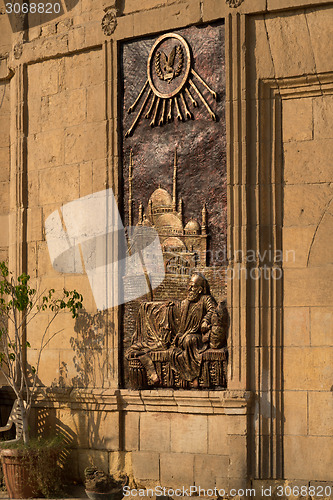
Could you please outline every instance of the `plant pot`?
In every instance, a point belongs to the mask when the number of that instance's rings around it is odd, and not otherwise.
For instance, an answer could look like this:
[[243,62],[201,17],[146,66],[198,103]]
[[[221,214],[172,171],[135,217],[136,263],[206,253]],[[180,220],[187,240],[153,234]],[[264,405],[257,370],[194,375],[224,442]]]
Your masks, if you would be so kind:
[[10,499],[20,499],[37,498],[40,496],[37,485],[33,484],[29,475],[29,471],[27,467],[25,458],[26,456],[26,452],[18,449],[5,449],[1,451],[1,459],[3,470],[5,484]]
[[100,493],[102,492],[96,492],[85,490],[85,491],[87,495],[90,500],[121,500],[123,497],[123,491],[122,487],[120,488],[113,489],[108,492]]

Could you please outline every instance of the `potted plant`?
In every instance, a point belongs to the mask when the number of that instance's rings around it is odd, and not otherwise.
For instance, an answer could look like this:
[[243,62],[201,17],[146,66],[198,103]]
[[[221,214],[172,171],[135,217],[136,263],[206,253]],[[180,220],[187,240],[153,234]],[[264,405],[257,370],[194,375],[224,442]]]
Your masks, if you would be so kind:
[[[52,324],[60,311],[69,310],[74,318],[78,317],[78,312],[82,307],[83,296],[75,290],[69,291],[65,289],[59,296],[54,289],[46,290],[40,293],[30,285],[30,276],[24,273],[15,280],[5,262],[0,262],[0,372],[14,393],[16,398],[10,418],[16,425],[16,431],[20,428],[19,438],[8,444],[4,442],[2,446],[1,458],[6,486],[11,498],[26,498],[22,492],[22,486],[26,479],[16,480],[28,471],[16,473],[11,480],[7,474],[20,462],[30,462],[32,468],[39,466],[37,456],[43,451],[45,460],[48,449],[59,450],[59,443],[55,444],[37,442],[31,442],[29,434],[29,416],[37,386],[38,375],[42,353],[49,343],[60,331],[50,332]],[[40,313],[47,310],[50,312],[49,320],[43,332],[38,351],[36,366],[32,367],[27,364],[26,357],[27,350],[31,347],[26,337],[27,325]],[[48,456],[56,456],[55,452],[50,451]],[[15,482],[21,484],[16,484],[20,491],[15,491]],[[29,496],[34,493],[38,495],[38,491],[30,491]],[[6,465],[6,461],[11,461],[11,465]],[[32,490],[41,489],[34,486]],[[43,460],[44,466],[47,461]]]
[[90,500],[121,500],[123,497],[123,488],[128,482],[128,477],[125,475],[118,479],[93,466],[86,468],[84,472],[85,478],[85,490],[87,495]]

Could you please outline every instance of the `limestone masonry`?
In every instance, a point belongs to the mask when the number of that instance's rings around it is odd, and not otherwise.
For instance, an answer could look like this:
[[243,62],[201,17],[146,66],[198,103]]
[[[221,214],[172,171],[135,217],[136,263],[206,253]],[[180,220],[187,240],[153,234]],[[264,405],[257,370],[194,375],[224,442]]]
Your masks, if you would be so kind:
[[[5,260],[16,275],[26,271],[39,289],[75,289],[84,295],[84,309],[76,321],[67,313],[60,314],[52,328],[62,331],[50,342],[42,357],[38,395],[31,420],[32,431],[39,434],[62,433],[70,447],[69,476],[82,480],[84,468],[92,463],[112,473],[127,472],[131,489],[152,487],[223,489],[227,497],[232,489],[256,488],[256,497],[263,495],[262,487],[283,498],[289,493],[279,488],[306,486],[303,497],[314,497],[323,487],[324,498],[333,495],[333,166],[333,1],[321,0],[61,0],[49,4],[36,0],[37,11],[23,12],[21,2],[0,0],[0,260]],[[153,293],[106,311],[97,310],[86,273],[61,273],[52,268],[45,236],[45,220],[68,202],[111,188],[125,226],[154,227],[160,236],[167,278]],[[174,331],[159,323],[160,332],[170,334],[170,370],[184,362],[188,371],[202,370],[181,390],[171,381],[167,388],[148,380],[146,390],[131,387],[125,353],[131,344],[142,302],[183,303],[178,332],[187,334],[184,321],[191,316],[187,288],[192,271],[204,273],[217,304],[195,313],[202,326],[192,334],[189,350],[173,340]],[[226,384],[203,384],[203,353],[214,349],[207,339],[226,304],[229,320],[224,323],[227,339]],[[39,342],[49,316],[45,311],[27,326],[28,349],[27,363],[35,364]],[[5,387],[1,388],[2,412],[9,411],[12,403]],[[125,273],[123,286],[136,287],[135,279]],[[116,240],[109,258],[118,259]],[[181,348],[190,356],[183,361]]]

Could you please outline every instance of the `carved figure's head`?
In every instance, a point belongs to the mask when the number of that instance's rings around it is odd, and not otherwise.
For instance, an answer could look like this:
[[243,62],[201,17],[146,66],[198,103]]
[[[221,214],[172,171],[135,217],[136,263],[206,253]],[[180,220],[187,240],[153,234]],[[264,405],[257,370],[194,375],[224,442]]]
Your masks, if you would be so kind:
[[188,285],[187,292],[187,299],[190,301],[194,302],[198,300],[202,294],[206,294],[207,292],[208,285],[207,281],[204,276],[197,274],[196,274],[192,276]]

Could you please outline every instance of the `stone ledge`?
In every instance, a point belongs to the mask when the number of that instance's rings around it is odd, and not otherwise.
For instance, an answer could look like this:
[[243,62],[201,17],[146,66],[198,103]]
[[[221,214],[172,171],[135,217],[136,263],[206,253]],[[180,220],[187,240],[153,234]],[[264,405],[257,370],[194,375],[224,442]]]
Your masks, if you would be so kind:
[[[35,397],[35,407],[53,408],[70,407],[77,410],[82,409],[94,411],[113,411],[166,412],[212,414],[245,415],[249,413],[253,399],[251,391],[231,391],[227,390],[221,391],[177,390],[170,389],[150,390],[104,389],[76,389],[70,388],[39,388]],[[10,397],[8,400],[10,405]]]
[[120,390],[120,403],[125,411],[160,411],[164,412],[169,411],[173,412],[211,414],[217,413],[228,414],[246,414],[251,403],[252,395],[251,391],[192,391],[166,389],[168,390],[143,390],[139,391],[127,390]]

